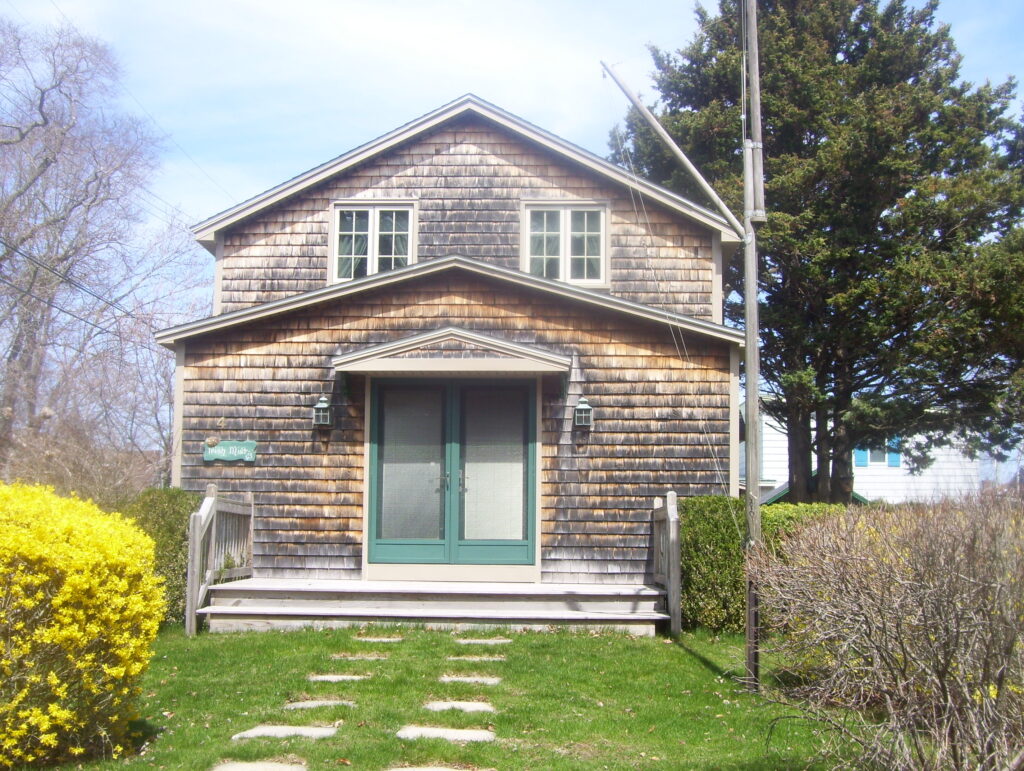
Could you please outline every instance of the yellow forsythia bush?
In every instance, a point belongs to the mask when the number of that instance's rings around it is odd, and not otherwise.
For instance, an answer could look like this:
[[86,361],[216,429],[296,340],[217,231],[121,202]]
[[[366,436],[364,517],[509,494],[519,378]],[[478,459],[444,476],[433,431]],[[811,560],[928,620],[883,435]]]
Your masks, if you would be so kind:
[[125,751],[139,681],[151,657],[151,647],[164,612],[163,588],[153,572],[154,542],[120,514],[106,514],[89,501],[59,497],[48,487],[0,484],[0,671],[0,767],[47,764],[92,754],[118,755]]

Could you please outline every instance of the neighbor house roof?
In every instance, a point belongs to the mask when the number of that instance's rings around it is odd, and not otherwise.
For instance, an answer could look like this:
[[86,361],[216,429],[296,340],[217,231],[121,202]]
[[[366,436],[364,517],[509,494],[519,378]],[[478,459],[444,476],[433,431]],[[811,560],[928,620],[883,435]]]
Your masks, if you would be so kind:
[[653,308],[613,296],[458,256],[450,256],[338,284],[231,312],[171,327],[155,334],[157,342],[171,349],[179,341],[221,330],[225,330],[251,322],[270,318],[374,290],[398,285],[424,277],[449,272],[462,272],[583,304],[594,308],[616,312],[638,319],[667,324],[685,332],[741,346],[744,338],[741,331],[713,323]]
[[664,188],[646,181],[607,161],[471,94],[468,94],[448,104],[345,154],[312,169],[195,225],[191,230],[207,249],[213,250],[217,233],[283,200],[408,141],[445,123],[468,115],[480,117],[595,173],[644,196],[694,221],[720,233],[724,242],[738,243],[740,239],[723,217]]

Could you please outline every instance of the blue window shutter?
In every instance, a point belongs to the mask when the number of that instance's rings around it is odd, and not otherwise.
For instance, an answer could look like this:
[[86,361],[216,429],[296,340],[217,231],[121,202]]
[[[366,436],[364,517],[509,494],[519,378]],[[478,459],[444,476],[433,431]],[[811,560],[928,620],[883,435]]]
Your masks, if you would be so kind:
[[854,465],[857,467],[867,467],[869,455],[868,450],[863,448],[856,448],[854,451]]
[[899,439],[894,439],[889,443],[887,455],[887,466],[897,468],[900,466],[900,453],[898,450]]

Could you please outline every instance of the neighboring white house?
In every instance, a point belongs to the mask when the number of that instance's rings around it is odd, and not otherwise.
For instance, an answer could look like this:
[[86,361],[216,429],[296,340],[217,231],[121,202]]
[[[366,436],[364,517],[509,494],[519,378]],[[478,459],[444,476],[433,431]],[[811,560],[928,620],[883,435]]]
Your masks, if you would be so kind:
[[[867,500],[883,500],[888,502],[921,501],[976,492],[981,488],[983,459],[972,459],[953,446],[934,450],[932,464],[918,474],[911,474],[905,459],[897,451],[860,449],[854,451],[854,495]],[[787,438],[783,429],[771,417],[761,416],[762,451],[761,464],[761,501],[766,502],[778,499],[788,491],[788,463]],[[746,479],[745,454],[740,451],[740,480]]]

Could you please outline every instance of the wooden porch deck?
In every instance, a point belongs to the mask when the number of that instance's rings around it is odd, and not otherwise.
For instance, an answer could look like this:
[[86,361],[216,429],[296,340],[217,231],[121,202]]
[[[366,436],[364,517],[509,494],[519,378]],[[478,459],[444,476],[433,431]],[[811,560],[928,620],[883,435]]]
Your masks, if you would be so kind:
[[368,581],[248,578],[210,586],[208,604],[197,612],[206,616],[211,631],[233,631],[313,626],[325,627],[359,625],[374,622],[423,624],[431,627],[452,628],[479,626],[505,626],[515,628],[544,628],[555,626],[610,627],[638,635],[653,635],[658,625],[666,625],[670,618],[665,612],[666,590],[649,585]]

